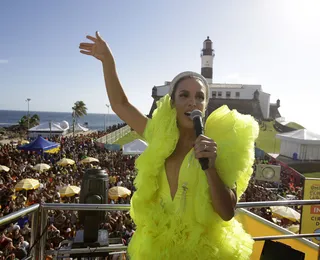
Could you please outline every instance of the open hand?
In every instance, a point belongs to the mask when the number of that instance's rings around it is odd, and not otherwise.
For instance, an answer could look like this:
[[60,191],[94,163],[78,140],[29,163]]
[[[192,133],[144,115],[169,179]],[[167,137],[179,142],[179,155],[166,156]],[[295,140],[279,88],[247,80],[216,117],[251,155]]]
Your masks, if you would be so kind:
[[109,47],[105,41],[102,38],[99,33],[100,32],[96,32],[96,37],[88,36],[85,37],[93,42],[94,43],[80,43],[79,49],[80,48],[81,53],[86,55],[90,55],[96,58],[101,61],[106,62],[114,62],[113,56]]
[[199,135],[195,142],[194,147],[195,156],[197,159],[202,158],[208,158],[209,160],[209,168],[214,168],[217,155],[217,145],[213,140],[208,137],[203,135]]

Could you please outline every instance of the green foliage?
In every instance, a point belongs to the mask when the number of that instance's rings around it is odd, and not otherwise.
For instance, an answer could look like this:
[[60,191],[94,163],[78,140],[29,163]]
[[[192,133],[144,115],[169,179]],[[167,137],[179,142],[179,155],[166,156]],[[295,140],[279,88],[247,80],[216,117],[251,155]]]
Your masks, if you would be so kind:
[[320,178],[320,172],[314,172],[310,173],[304,173],[303,175],[308,178]]
[[82,101],[78,101],[76,102],[75,102],[73,107],[72,108],[72,112],[73,124],[72,122],[73,130],[73,135],[74,137],[75,126],[75,122],[76,124],[77,119],[85,115],[87,115],[87,109],[86,104]]
[[[35,114],[30,117],[29,118],[29,128],[31,128],[39,124],[40,123],[40,119],[38,115],[36,114]],[[25,115],[18,121],[19,126],[22,127],[27,128],[28,126],[28,117],[29,116]]]
[[143,140],[143,138],[134,131],[129,132],[128,134],[121,138],[117,141],[114,143],[122,146],[123,146],[123,145],[131,142],[137,139],[139,139]]
[[72,114],[74,118],[78,118],[83,116],[86,115],[87,115],[87,109],[86,104],[82,101],[79,101],[75,102],[73,107],[72,108],[73,114]]
[[304,129],[304,127],[297,123],[293,122],[289,122],[289,123],[285,125],[288,127],[289,127],[299,130],[300,129]]
[[260,129],[259,135],[256,141],[256,146],[261,149],[268,153],[279,153],[280,149],[280,140],[276,138],[276,134],[278,133],[273,126],[274,122],[272,121],[270,122],[262,122],[262,126],[261,124]]

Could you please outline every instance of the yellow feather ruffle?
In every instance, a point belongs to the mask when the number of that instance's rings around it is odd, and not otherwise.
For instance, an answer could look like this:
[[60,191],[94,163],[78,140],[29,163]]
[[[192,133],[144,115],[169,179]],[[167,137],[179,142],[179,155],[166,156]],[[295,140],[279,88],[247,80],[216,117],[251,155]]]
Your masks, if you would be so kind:
[[[145,151],[136,161],[136,166],[138,173],[134,183],[137,189],[132,198],[130,214],[137,225],[137,229],[129,245],[128,251],[132,260],[149,259],[229,259],[247,260],[252,252],[253,240],[243,229],[241,224],[234,219],[227,222],[223,221],[212,208],[207,179],[197,160],[193,160],[184,171],[190,172],[194,177],[193,187],[196,191],[188,203],[189,209],[182,215],[166,211],[158,201],[160,187],[159,176],[162,172],[165,161],[174,150],[179,138],[179,133],[176,123],[176,111],[171,107],[170,98],[167,94],[157,103],[158,107],[155,111],[152,119],[148,121],[144,134],[145,138],[149,145]],[[216,163],[217,172],[225,184],[230,187],[237,183],[237,194],[239,198],[247,187],[251,175],[254,158],[254,142],[258,135],[258,125],[252,117],[240,114],[235,111],[230,111],[227,106],[222,106],[211,114],[208,118],[205,125],[205,134],[217,142],[218,152]]]

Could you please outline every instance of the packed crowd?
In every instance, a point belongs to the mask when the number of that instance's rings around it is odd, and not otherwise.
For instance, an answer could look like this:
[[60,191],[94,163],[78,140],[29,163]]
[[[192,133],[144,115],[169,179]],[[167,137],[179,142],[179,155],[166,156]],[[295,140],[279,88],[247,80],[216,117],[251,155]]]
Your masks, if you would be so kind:
[[[79,203],[79,196],[64,197],[58,192],[61,187],[69,185],[81,186],[81,181],[86,168],[96,167],[106,170],[109,176],[109,188],[116,186],[125,187],[134,192],[133,181],[135,177],[134,164],[136,157],[124,155],[119,151],[115,152],[102,149],[95,144],[95,140],[105,134],[105,132],[96,132],[88,135],[81,135],[74,137],[54,138],[50,141],[60,142],[60,152],[56,154],[47,154],[43,157],[39,154],[20,151],[10,144],[0,146],[0,165],[5,165],[10,168],[10,172],[1,172],[0,179],[0,217],[4,216],[22,208],[37,203]],[[22,259],[27,253],[30,248],[30,233],[32,226],[29,217],[19,219],[17,223],[0,228],[0,260],[11,259]],[[280,195],[285,197],[289,194],[301,199],[301,187],[294,186],[292,176],[287,178],[286,174],[281,174],[282,184],[258,181],[252,178],[246,193],[242,196],[241,201],[253,201],[278,200]],[[74,237],[77,230],[81,229],[76,211],[49,211],[46,249],[51,249],[59,247],[60,243],[64,240]],[[117,238],[121,237],[123,243],[128,244],[134,232],[135,226],[128,212],[106,212],[105,222],[101,223],[101,228],[108,230],[110,237]],[[14,188],[17,182],[26,178],[34,178],[40,181],[40,187],[35,190],[15,192]],[[274,221],[269,207],[260,209],[249,209],[253,212],[269,220]],[[31,167],[41,162],[50,165],[50,169],[44,172],[35,172]],[[63,167],[58,165],[57,161],[64,157],[75,160],[76,164]],[[99,163],[85,164],[78,163],[87,156],[99,159]],[[130,196],[116,200],[109,200],[109,203],[130,203]],[[263,161],[259,160],[255,163],[277,163],[266,156]],[[114,131],[124,125],[115,125],[107,131]],[[287,223],[277,223],[285,225]]]
[[[107,151],[96,146],[94,141],[105,134],[105,132],[96,132],[88,135],[61,138],[55,137],[51,141],[60,142],[60,152],[56,154],[45,154],[43,157],[36,153],[28,153],[18,150],[11,144],[4,145],[0,146],[0,165],[4,165],[10,168],[9,172],[2,171],[0,178],[0,217],[4,216],[22,208],[29,206],[35,203],[61,203],[79,203],[79,195],[69,197],[62,197],[59,193],[59,189],[64,186],[69,185],[81,186],[81,180],[86,168],[98,167],[105,170],[109,176],[109,189],[113,186],[123,186],[134,192],[133,181],[135,176],[134,167],[135,156],[124,156],[120,151],[116,152]],[[21,218],[17,223],[0,228],[0,260],[7,259],[22,259],[30,248],[29,242],[32,225],[29,218]],[[52,249],[58,247],[61,241],[74,236],[76,231],[81,228],[76,211],[50,211],[49,214],[47,236],[47,249]],[[106,212],[106,222],[101,224],[101,228],[108,230],[110,237],[122,237],[122,241],[127,245],[134,231],[134,226],[129,214],[120,212]],[[15,192],[14,187],[21,179],[34,178],[40,180],[40,187],[34,190]],[[49,170],[40,173],[33,170],[31,167],[41,162],[51,166]],[[63,167],[56,163],[62,158],[67,158],[72,159],[77,163]],[[86,157],[92,157],[98,159],[100,163],[82,164],[78,162]],[[130,203],[130,196],[116,201],[109,200],[109,203]],[[124,125],[117,125],[108,130],[108,132],[113,131]]]
[[[245,201],[249,202],[254,201],[264,201],[291,200],[291,199],[302,200],[302,190],[303,182],[302,184],[303,177],[293,170],[277,161],[269,155],[265,155],[263,159],[256,159],[254,166],[254,170],[253,174],[246,191],[242,196],[241,201]],[[255,179],[258,164],[267,164],[276,165],[281,167],[280,176],[280,182],[269,182]],[[288,227],[291,225],[298,224],[299,221],[289,221],[285,218],[281,219],[274,218],[270,207],[264,207],[260,208],[249,208],[250,211],[270,221],[283,227]],[[296,206],[292,208],[301,214],[301,206]]]

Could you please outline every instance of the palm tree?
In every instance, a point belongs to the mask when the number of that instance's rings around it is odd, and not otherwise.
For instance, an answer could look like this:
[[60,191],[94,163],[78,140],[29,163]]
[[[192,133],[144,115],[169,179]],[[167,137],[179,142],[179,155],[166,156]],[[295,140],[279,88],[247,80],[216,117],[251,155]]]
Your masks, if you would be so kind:
[[22,127],[26,128],[27,126],[28,117],[25,115],[22,117],[21,118],[18,122],[19,126]]
[[74,137],[75,126],[76,121],[77,123],[77,119],[85,115],[87,115],[87,108],[84,102],[82,101],[79,101],[75,102],[73,107],[72,108],[73,128],[73,135]]
[[[35,114],[30,118],[29,119],[29,127],[33,127],[39,124],[40,120],[39,116],[36,114]],[[28,128],[28,116],[24,115],[18,122],[19,126],[25,128],[29,129]]]
[[35,114],[30,118],[30,122],[29,122],[31,127],[38,125],[40,123],[40,119],[38,115],[36,114]]

